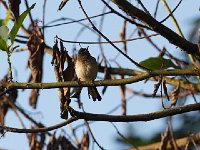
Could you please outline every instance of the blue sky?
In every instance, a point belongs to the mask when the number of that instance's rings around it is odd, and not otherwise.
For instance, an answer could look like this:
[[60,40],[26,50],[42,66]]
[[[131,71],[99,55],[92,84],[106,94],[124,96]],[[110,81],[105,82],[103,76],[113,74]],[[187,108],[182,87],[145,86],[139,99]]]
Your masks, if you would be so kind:
[[[50,90],[42,90],[40,94],[37,110],[31,109],[28,104],[28,97],[30,90],[23,92],[20,91],[17,101],[20,105],[28,110],[32,117],[48,126],[56,124],[63,121],[60,117],[59,108],[59,102],[56,89],[52,89]],[[109,87],[104,95],[102,95],[102,102],[94,102],[87,98],[86,89],[83,90],[82,97],[82,101],[87,112],[98,113],[106,113],[120,103],[119,87]],[[67,17],[75,19],[80,19],[85,17],[79,6],[77,1],[70,0],[65,7],[61,11],[57,11],[60,1],[47,0],[46,23],[61,17]],[[199,2],[196,0],[184,0],[181,5],[174,14],[186,38],[192,26],[191,22],[195,17],[199,16]],[[117,135],[111,124],[107,122],[96,122],[91,124],[91,128],[97,141],[106,149],[113,150],[119,146],[114,139]],[[134,95],[128,103],[127,112],[129,114],[135,114],[148,113],[153,111],[157,111],[161,109],[161,101],[158,99],[146,99]],[[49,46],[53,46],[54,37],[57,35],[61,38],[67,40],[74,40],[77,34],[82,27],[77,24],[71,24],[52,28],[48,28],[45,33],[46,36],[45,41]],[[157,56],[158,54],[151,45],[144,40],[140,40],[136,41],[128,42],[128,53],[134,60],[138,62],[153,56]],[[11,60],[14,74],[14,80],[21,82],[26,82],[30,73],[29,69],[26,68],[29,54],[27,50],[26,52],[15,53],[11,56]],[[118,16],[111,14],[106,16],[103,26],[103,33],[111,40],[120,40],[119,33],[120,33],[123,22]],[[0,139],[0,147],[8,149],[28,149],[28,147],[25,134],[6,133],[5,138]],[[149,137],[156,132],[165,130],[165,124],[162,119],[153,121],[132,123],[136,129],[136,134],[143,135],[145,132],[145,137]],[[96,15],[102,13],[103,6],[100,0],[90,1],[83,0],[82,3],[89,16]],[[49,54],[45,54],[44,59],[44,71],[43,82],[54,82],[55,78],[53,68],[50,63],[52,58]],[[172,53],[182,55],[179,49],[160,36],[152,38],[158,46],[162,48],[164,46]],[[132,84],[127,86],[139,91],[143,91],[147,93],[153,93],[153,84],[149,83],[145,84],[142,82]],[[78,39],[80,41],[97,41],[98,36],[86,28]],[[29,1],[29,4],[36,2],[36,5],[32,12],[34,19],[42,20],[42,1]],[[0,77],[2,78],[5,74],[8,68],[6,55],[4,52],[0,52]],[[6,118],[6,125],[13,127],[21,127],[18,120],[14,117],[14,113],[10,111]],[[104,47],[104,51],[108,59],[112,59],[117,55],[117,51],[110,45],[107,44],[102,47]],[[137,68],[122,56],[120,56],[117,60],[122,67],[127,68],[135,69]],[[81,45],[83,47],[89,46],[90,53],[97,58],[99,53],[99,45]],[[152,14],[155,7],[156,0],[143,0],[144,4]],[[167,13],[161,3],[160,4],[157,19],[161,20],[167,16]],[[128,123],[116,123],[120,131],[124,134],[128,126]],[[64,45],[71,55],[72,53],[73,44],[64,43]],[[173,30],[175,29],[170,19],[168,19],[164,24]],[[128,35],[133,32],[135,27],[129,23],[127,31]],[[179,1],[168,1],[172,10]],[[5,12],[0,4],[0,18],[4,18]],[[98,28],[100,17],[92,20]],[[67,126],[62,128],[69,134],[71,134],[71,129]],[[82,121],[78,121],[70,125],[73,127],[83,122]],[[81,135],[85,129],[79,129],[76,135]],[[20,8],[21,12],[25,10],[23,0]],[[76,104],[73,100],[71,104],[73,108],[78,109]],[[120,114],[122,110],[118,109],[114,114]],[[25,121],[27,128],[30,127],[30,122]],[[28,18],[26,18],[25,25],[28,26]],[[122,48],[122,44],[115,44],[120,48]],[[102,78],[104,74],[98,74],[98,76]],[[81,48],[77,43],[76,48],[77,49]],[[117,66],[113,63],[111,63],[113,68]],[[87,20],[82,23],[89,24]],[[99,87],[98,90],[101,91],[103,87]],[[112,6],[118,10],[116,6],[112,4]],[[12,22],[8,24],[12,27]],[[96,145],[94,149],[99,149]],[[136,5],[135,0],[132,4]],[[136,33],[133,37],[137,37]],[[131,96],[127,93],[127,97]],[[60,129],[57,133],[59,134]]]

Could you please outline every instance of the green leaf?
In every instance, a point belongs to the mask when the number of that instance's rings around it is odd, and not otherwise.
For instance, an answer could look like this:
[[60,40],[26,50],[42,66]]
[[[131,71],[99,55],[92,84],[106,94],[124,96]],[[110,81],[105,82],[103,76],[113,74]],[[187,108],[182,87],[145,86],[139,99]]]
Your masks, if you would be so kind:
[[9,35],[9,30],[7,26],[1,26],[0,29],[0,49],[6,51],[8,48],[7,42]]
[[0,29],[0,38],[6,41],[7,42],[9,35],[9,30],[7,26],[1,26]]
[[33,9],[36,3],[33,4],[33,5],[21,14],[17,20],[18,21],[15,21],[14,25],[10,32],[10,37],[12,45],[13,44],[16,37],[18,31],[24,20],[30,11],[32,9]]
[[4,39],[0,38],[0,50],[7,51],[8,50],[8,46],[6,41]]
[[166,59],[161,57],[151,57],[145,60],[140,62],[139,64],[142,66],[152,70],[165,69],[169,68],[171,67],[177,69],[181,69],[173,63],[170,59]]
[[9,9],[6,14],[6,16],[2,22],[2,25],[7,25],[8,22],[10,18],[10,15],[11,13]]

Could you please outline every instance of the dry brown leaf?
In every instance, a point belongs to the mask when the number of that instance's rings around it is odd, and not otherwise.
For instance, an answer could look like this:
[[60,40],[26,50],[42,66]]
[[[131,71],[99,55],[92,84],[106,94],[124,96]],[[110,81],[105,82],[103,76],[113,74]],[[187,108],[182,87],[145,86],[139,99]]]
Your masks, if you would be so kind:
[[60,150],[76,150],[76,149],[66,137],[60,135],[57,140],[59,141]]
[[[74,77],[74,64],[71,57],[68,54],[68,53],[64,47],[62,41],[60,41],[60,49],[59,51],[58,44],[58,40],[57,38],[53,47],[53,56],[51,64],[54,65],[54,71],[56,78],[57,81],[59,82],[72,81]],[[68,106],[71,101],[70,96],[70,88],[59,88],[58,90],[58,94],[60,102],[60,104],[61,118],[66,119],[67,119],[68,115],[68,113],[65,107],[67,104]],[[67,67],[68,68],[64,69],[64,64],[66,61],[67,59]]]
[[[45,133],[32,133],[30,134],[29,135],[29,146],[30,150],[43,150],[44,149],[45,141],[46,138]],[[36,127],[32,127],[30,128],[34,128]]]
[[61,10],[69,0],[62,0],[59,6],[58,10]]
[[81,140],[80,147],[79,149],[82,150],[89,150],[89,144],[90,140],[89,142],[89,136],[88,132],[84,134],[83,135],[83,136]]
[[167,97],[168,101],[170,100],[169,97],[166,84],[166,80],[165,79],[162,83],[163,88],[165,96]]
[[161,84],[162,80],[161,78],[157,84],[154,84],[154,90],[152,95],[154,98]]
[[56,139],[55,132],[50,136],[49,141],[49,143],[47,145],[47,150],[59,150],[57,149],[62,150],[77,150],[71,143],[67,138],[61,135],[57,138]]
[[[0,125],[4,126],[5,118],[6,115],[8,111],[11,107],[9,104],[9,101],[13,101],[11,102],[15,103],[18,95],[18,91],[15,89],[13,89],[6,94],[0,97]],[[3,82],[8,82],[8,78],[7,75],[0,81]],[[6,89],[1,88],[0,90],[0,94],[1,93]],[[0,130],[0,133],[2,133],[5,131]]]
[[[105,68],[104,71],[104,80],[110,80],[111,79],[111,75],[108,70],[106,66]],[[105,94],[106,91],[108,86],[104,86],[102,92],[102,94]]]
[[8,1],[9,3],[9,7],[10,9],[13,13],[16,20],[18,19],[19,15],[19,6],[21,2],[21,0],[10,0]]
[[[28,62],[28,66],[31,71],[31,82],[36,83],[37,83],[41,82],[42,78],[42,69],[43,59],[45,44],[43,41],[39,27],[37,25],[33,28],[32,32],[32,36],[29,39],[28,43],[27,44],[30,54],[30,56]],[[33,89],[29,98],[29,104],[34,108],[36,108],[37,102],[38,97],[39,89]]]
[[166,150],[167,149],[167,145],[170,140],[170,134],[169,127],[167,127],[165,133],[164,132],[161,136],[161,144],[159,150]]
[[49,143],[47,145],[47,150],[58,150],[59,148],[59,143],[56,138],[55,135],[56,132],[55,132],[50,136],[49,141]]
[[[126,109],[127,111],[126,106],[126,97],[125,93],[126,95],[125,91],[126,87],[125,85],[123,85],[119,86],[120,89],[121,101],[122,115],[126,115]],[[121,75],[120,79],[124,79],[124,77],[125,76]]]
[[172,90],[171,95],[172,99],[171,97],[171,106],[175,106],[177,102],[179,93],[180,93],[180,81],[178,85],[174,90]]

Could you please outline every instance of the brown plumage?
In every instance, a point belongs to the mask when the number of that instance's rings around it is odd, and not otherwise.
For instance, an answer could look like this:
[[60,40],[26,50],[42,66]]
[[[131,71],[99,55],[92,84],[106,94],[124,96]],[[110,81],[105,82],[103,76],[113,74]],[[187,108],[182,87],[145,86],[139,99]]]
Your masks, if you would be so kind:
[[[98,66],[95,58],[91,56],[88,50],[88,48],[81,48],[78,53],[77,62],[76,60],[75,67],[75,71],[78,78],[78,80],[83,81],[94,81],[96,79],[98,70]],[[88,87],[88,95],[91,95],[94,102],[97,98],[99,102],[101,99],[101,97],[97,90],[95,86],[91,87]]]

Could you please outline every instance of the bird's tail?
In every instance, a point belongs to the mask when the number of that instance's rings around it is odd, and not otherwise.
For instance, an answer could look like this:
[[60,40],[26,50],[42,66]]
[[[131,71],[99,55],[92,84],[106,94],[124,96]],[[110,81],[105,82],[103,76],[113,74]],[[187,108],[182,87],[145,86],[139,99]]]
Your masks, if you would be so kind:
[[96,87],[92,86],[94,87],[88,87],[88,94],[90,98],[90,94],[94,102],[95,101],[96,101],[97,98],[99,102],[100,100],[101,102],[101,98],[102,99]]

